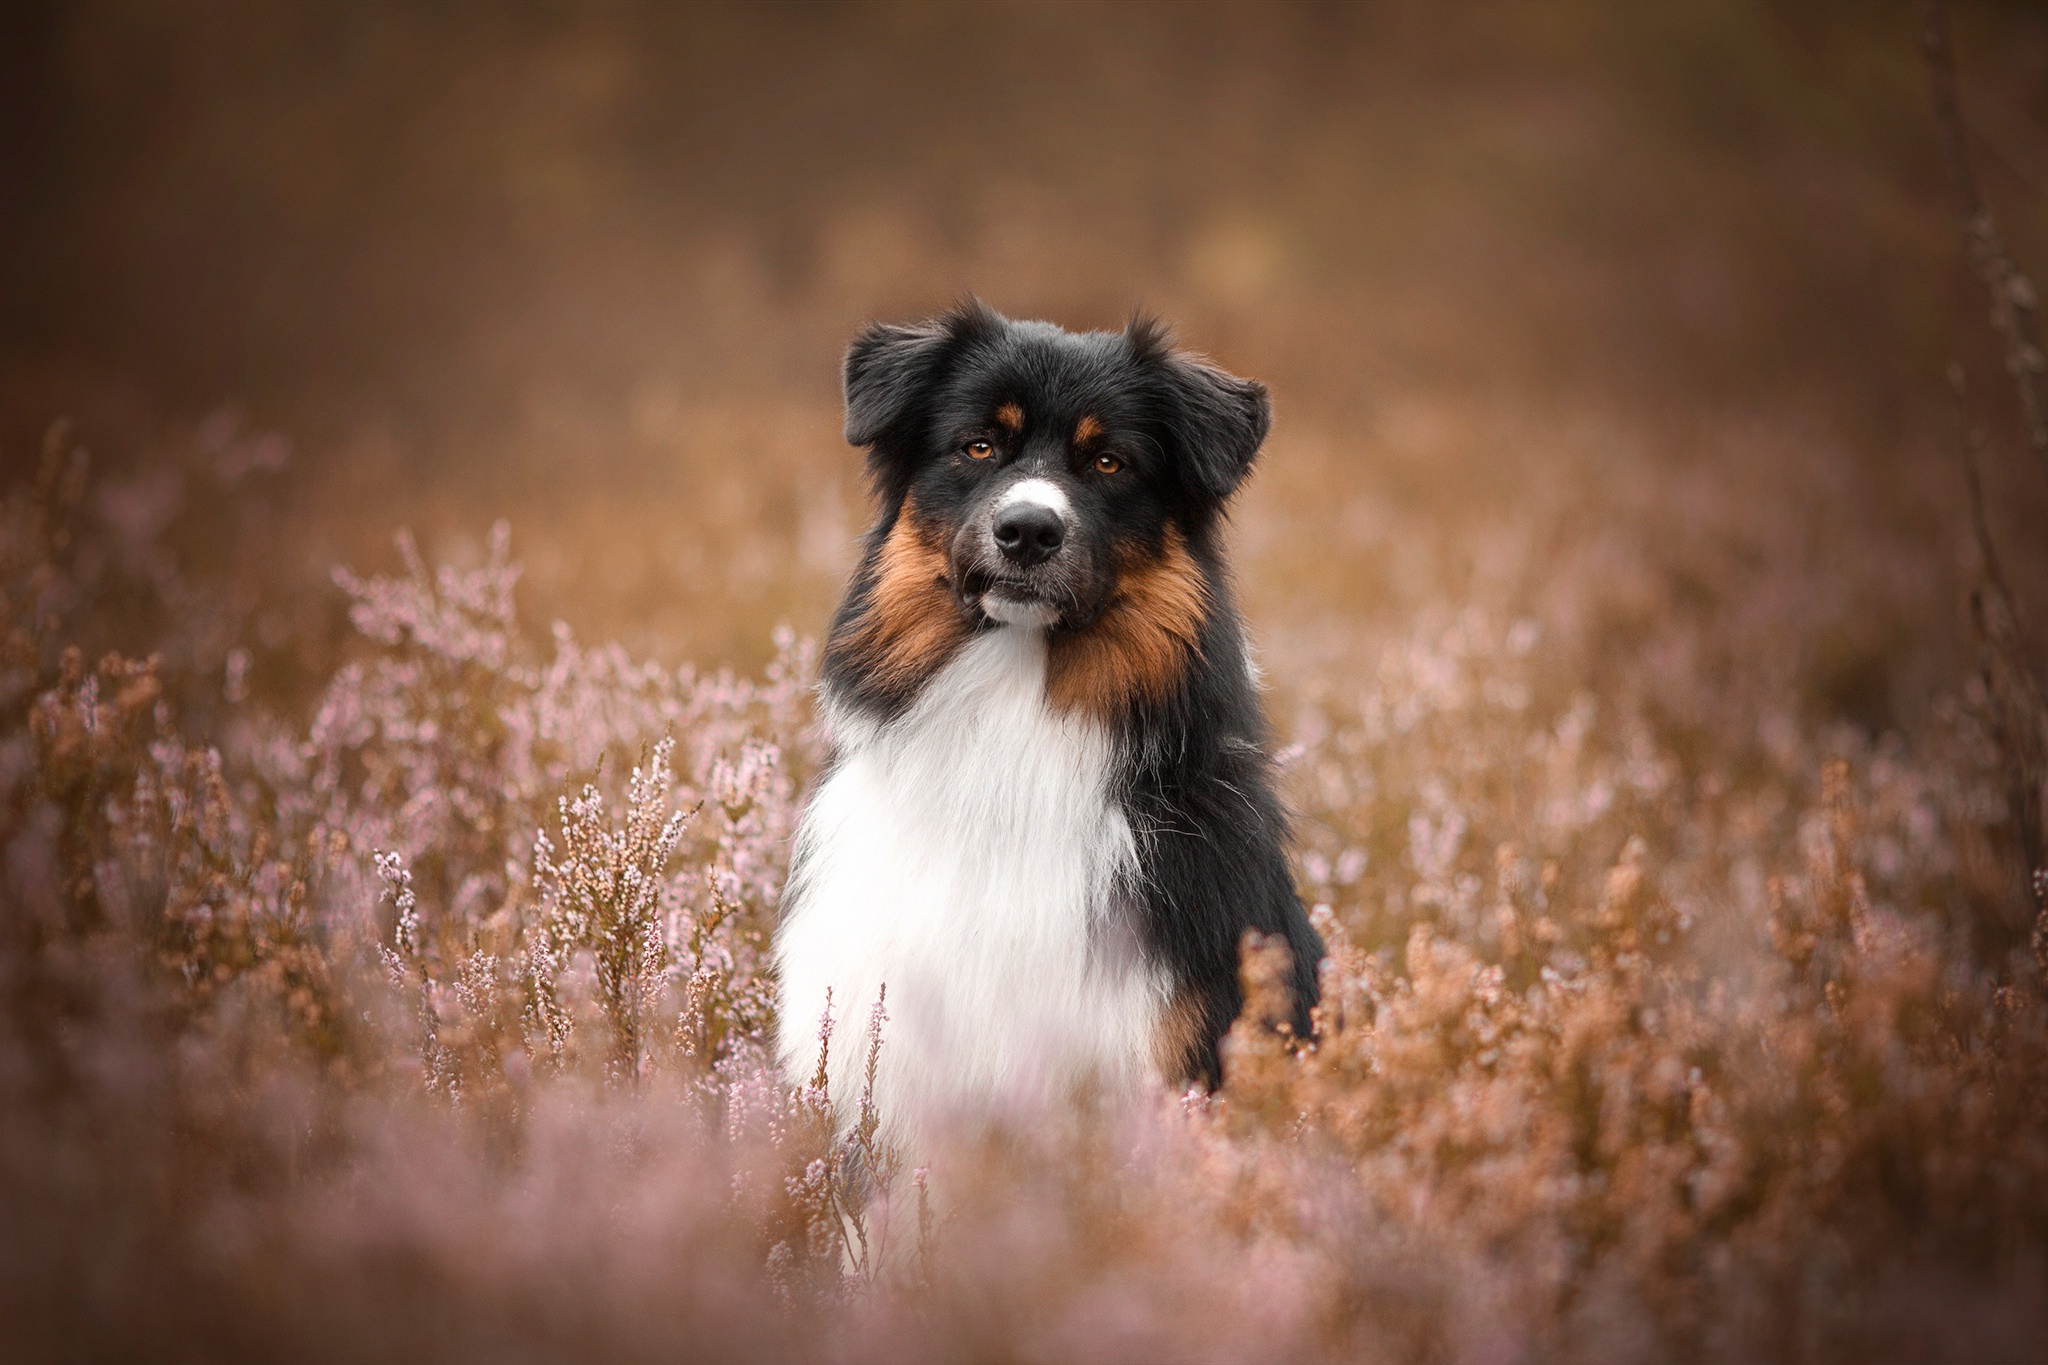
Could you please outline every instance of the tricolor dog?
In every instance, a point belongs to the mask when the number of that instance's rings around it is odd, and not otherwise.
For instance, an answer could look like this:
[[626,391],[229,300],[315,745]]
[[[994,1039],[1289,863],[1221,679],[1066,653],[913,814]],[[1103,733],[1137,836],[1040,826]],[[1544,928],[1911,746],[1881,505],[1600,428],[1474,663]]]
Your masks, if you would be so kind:
[[1270,427],[1266,390],[1176,349],[1155,323],[1077,335],[1043,322],[1011,321],[974,302],[917,326],[872,325],[851,344],[844,366],[846,440],[864,449],[879,512],[826,642],[820,696],[830,754],[803,811],[777,937],[782,1065],[799,1082],[813,1075],[829,991],[831,1092],[843,1115],[861,1092],[866,1021],[885,985],[887,1014],[874,1093],[883,1121],[898,1139],[921,1145],[947,1126],[1029,1111],[1067,1096],[1218,1079],[1218,1042],[1239,1011],[1238,946],[1247,929],[1281,937],[1292,951],[1294,1028],[1306,1038],[1323,948],[1293,889],[1256,680],[1219,542],[1223,515]]

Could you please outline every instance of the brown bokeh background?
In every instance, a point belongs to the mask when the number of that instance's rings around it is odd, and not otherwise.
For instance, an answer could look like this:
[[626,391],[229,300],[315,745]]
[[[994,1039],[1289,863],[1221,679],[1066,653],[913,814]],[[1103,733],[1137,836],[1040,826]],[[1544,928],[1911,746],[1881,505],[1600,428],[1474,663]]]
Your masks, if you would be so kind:
[[[229,428],[282,433],[293,455],[242,540],[270,583],[322,586],[333,561],[386,566],[393,527],[412,524],[435,554],[474,557],[493,518],[512,520],[531,612],[654,654],[758,663],[774,620],[820,629],[863,513],[855,458],[838,440],[838,350],[864,318],[920,315],[972,290],[1006,312],[1107,327],[1139,307],[1174,319],[1187,341],[1273,386],[1279,424],[1240,517],[1240,563],[1254,615],[1273,638],[1361,637],[1434,601],[1482,600],[1640,645],[1664,629],[1690,640],[1685,667],[1775,668],[1806,705],[1877,729],[1903,722],[1962,673],[1961,498],[1944,364],[1969,360],[1983,416],[1997,424],[2006,398],[1959,245],[1904,4],[1578,0],[1464,5],[815,5],[222,3],[181,7],[94,0],[8,6],[0,83],[8,185],[0,238],[0,459],[27,469],[50,419],[68,416],[104,466],[143,470]],[[2022,4],[1961,6],[1958,46],[1981,174],[2021,263],[2048,261],[2048,21]],[[1659,585],[1619,608],[1545,598],[1557,565],[1625,525]],[[1987,475],[2026,598],[2047,602],[2032,542],[2048,484],[2009,441]]]
[[[0,1216],[0,1316],[13,1357],[249,1359],[737,1359],[2034,1360],[2047,1333],[2048,925],[2027,886],[2039,703],[2010,667],[1986,683],[1965,603],[1980,578],[1947,368],[1965,368],[1993,530],[2048,677],[2048,469],[2023,443],[1943,172],[1907,0],[1476,0],[1472,3],[768,5],[480,0],[8,0],[0,5]],[[1109,327],[1141,307],[1275,394],[1277,425],[1229,532],[1294,820],[1296,884],[1330,943],[1317,1041],[1297,1056],[1249,1010],[1220,1094],[1120,1126],[1053,1122],[939,1174],[940,1231],[917,1239],[920,1288],[842,1282],[841,1242],[884,1164],[833,1137],[818,1096],[771,1072],[771,932],[802,787],[820,759],[803,641],[824,627],[866,516],[857,456],[840,440],[839,352],[864,320],[922,315],[973,291],[1006,312]],[[2048,273],[2048,16],[2036,0],[1952,4],[1971,157],[2017,259]]]

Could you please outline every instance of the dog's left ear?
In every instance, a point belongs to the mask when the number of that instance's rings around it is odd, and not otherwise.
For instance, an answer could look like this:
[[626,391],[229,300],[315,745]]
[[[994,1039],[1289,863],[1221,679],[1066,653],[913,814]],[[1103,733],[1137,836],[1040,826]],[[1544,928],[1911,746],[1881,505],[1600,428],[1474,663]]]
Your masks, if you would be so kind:
[[1198,491],[1220,503],[1228,499],[1244,480],[1271,426],[1271,404],[1264,384],[1239,378],[1195,356],[1172,349],[1170,339],[1158,324],[1141,318],[1126,332],[1136,352],[1154,365],[1164,380],[1172,431],[1189,478]]

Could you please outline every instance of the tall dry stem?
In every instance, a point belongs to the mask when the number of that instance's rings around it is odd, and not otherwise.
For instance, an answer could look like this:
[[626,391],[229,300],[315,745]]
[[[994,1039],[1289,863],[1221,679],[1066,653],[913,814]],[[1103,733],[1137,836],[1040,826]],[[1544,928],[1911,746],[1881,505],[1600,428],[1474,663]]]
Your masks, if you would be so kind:
[[[1979,647],[1981,677],[1987,698],[1990,727],[2005,769],[2009,803],[2023,862],[2021,876],[2037,922],[2048,917],[2048,705],[2031,666],[2017,608],[1985,515],[1980,462],[1989,442],[1969,419],[1965,374],[1958,363],[1950,368],[1979,581],[1970,594],[1971,622]],[[1990,304],[1990,323],[2000,339],[2018,410],[2031,445],[2048,470],[2048,404],[2042,393],[2044,362],[2035,331],[2036,296],[2030,282],[2013,262],[1972,169],[1966,125],[1961,114],[1946,6],[1943,0],[1916,0],[1921,52],[1944,158],[1957,201],[1965,246]]]

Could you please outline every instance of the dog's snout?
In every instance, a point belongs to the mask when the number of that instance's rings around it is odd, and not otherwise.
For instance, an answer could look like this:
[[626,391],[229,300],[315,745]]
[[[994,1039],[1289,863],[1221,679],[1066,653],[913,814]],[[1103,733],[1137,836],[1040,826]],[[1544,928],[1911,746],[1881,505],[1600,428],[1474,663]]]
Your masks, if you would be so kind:
[[997,515],[992,528],[994,539],[1005,558],[1021,567],[1031,567],[1051,557],[1065,541],[1067,528],[1064,520],[1054,508],[1034,503],[1021,503],[1007,508]]

